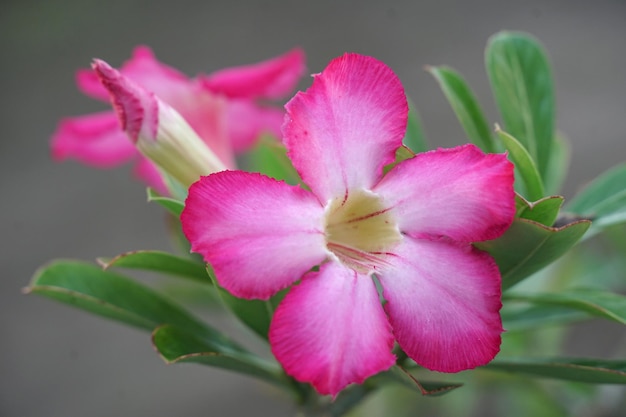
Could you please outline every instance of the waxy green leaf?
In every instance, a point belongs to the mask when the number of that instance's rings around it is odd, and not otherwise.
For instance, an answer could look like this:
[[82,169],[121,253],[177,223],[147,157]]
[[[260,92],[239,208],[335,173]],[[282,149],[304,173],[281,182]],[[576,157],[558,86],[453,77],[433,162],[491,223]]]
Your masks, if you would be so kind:
[[[506,303],[501,311],[501,315],[504,329],[508,332],[515,331],[533,330],[543,326],[559,325],[566,324],[591,318],[590,314],[580,311],[556,305],[534,305],[524,308],[506,308],[510,303]],[[504,294],[508,295],[508,292]]]
[[279,386],[284,386],[288,385],[288,380],[277,363],[269,362],[249,353],[231,349],[220,344],[213,343],[205,338],[201,338],[194,334],[170,325],[164,325],[155,329],[152,335],[153,345],[166,363],[196,363],[226,369],[255,377]]
[[448,67],[442,66],[440,67],[427,67],[427,69],[435,78],[440,86],[469,139],[473,143],[486,152],[491,153],[498,151],[497,147],[493,140],[492,133],[480,107],[473,93],[460,74]]
[[534,221],[542,224],[546,226],[552,226],[558,217],[560,208],[563,204],[564,198],[560,196],[552,196],[543,198],[533,203],[529,202],[519,195],[516,195],[516,217]]
[[550,359],[532,359],[528,358],[512,359],[501,358],[493,361],[480,369],[518,373],[541,377],[573,381],[596,384],[626,384],[626,361],[622,360],[571,359],[558,358]]
[[246,299],[235,297],[219,285],[211,268],[207,266],[207,273],[218,292],[220,298],[229,310],[234,313],[241,322],[263,339],[267,340],[271,320],[275,309],[288,290],[284,290],[271,297],[270,300]]
[[148,202],[155,202],[159,204],[167,210],[176,217],[179,218],[181,213],[184,208],[184,203],[181,201],[173,198],[167,197],[162,196],[152,188],[148,187],[146,191],[147,191],[147,196]]
[[161,251],[142,250],[124,253],[112,258],[98,258],[98,262],[106,269],[118,267],[151,271],[181,277],[207,284],[211,284],[211,279],[207,273],[205,264],[189,258],[185,258]]
[[518,140],[528,152],[537,165],[541,177],[545,182],[554,141],[555,123],[555,106],[554,91],[551,71],[545,51],[539,41],[526,33],[500,32],[489,39],[485,55],[486,66],[492,89],[504,123],[505,130]]
[[545,187],[546,194],[558,194],[567,176],[571,157],[571,153],[570,144],[566,136],[564,136],[561,132],[557,132],[554,139],[547,171],[543,179]]
[[597,178],[571,200],[567,206],[567,211],[577,215],[590,218],[594,221],[593,226],[594,231],[613,225],[626,222],[626,163],[612,168],[605,172]]
[[516,181],[522,179],[529,200],[538,200],[544,197],[544,193],[543,184],[539,173],[531,156],[521,143],[509,134],[503,131],[496,124],[496,133],[509,153],[509,158],[512,160],[520,175],[520,178],[516,178]]
[[553,293],[525,294],[510,292],[505,294],[503,298],[507,300],[522,301],[537,305],[541,305],[561,307],[566,307],[570,309],[588,313],[593,316],[599,317],[614,321],[626,325],[626,296],[619,294],[594,288],[579,288]]
[[221,344],[235,350],[241,349],[238,345],[216,330],[201,322],[180,307],[150,288],[119,274],[103,270],[98,266],[76,261],[60,260],[40,268],[36,273],[29,287],[24,291],[54,299],[89,312],[127,324],[151,331],[156,327],[165,324],[170,324]]
[[414,153],[424,152],[428,150],[428,146],[426,142],[421,120],[414,103],[410,99],[408,100],[409,108],[408,119],[406,132],[402,142],[402,144],[410,149]]
[[583,220],[574,222],[561,227],[549,227],[533,221],[517,217],[513,222],[510,228],[498,239],[473,244],[478,248],[487,251],[494,257],[501,273],[503,290],[507,289],[556,260],[571,248],[584,234],[590,226],[590,222]]

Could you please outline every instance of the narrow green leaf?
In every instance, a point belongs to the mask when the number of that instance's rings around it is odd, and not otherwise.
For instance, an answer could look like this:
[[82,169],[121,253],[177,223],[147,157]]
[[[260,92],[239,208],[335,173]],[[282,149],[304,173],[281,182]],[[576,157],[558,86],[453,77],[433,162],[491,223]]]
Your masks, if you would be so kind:
[[585,312],[591,315],[614,321],[626,325],[626,296],[619,294],[594,288],[580,288],[554,293],[524,294],[508,292],[505,296],[506,300],[524,301],[532,304],[554,306],[566,307],[571,309]]
[[238,345],[228,339],[216,330],[199,321],[180,307],[153,290],[124,276],[108,271],[104,271],[98,266],[76,261],[60,260],[40,268],[36,273],[29,287],[24,290],[28,293],[39,294],[62,302],[86,311],[150,331],[163,324],[170,324],[213,340],[233,349],[241,349]]
[[162,196],[152,188],[148,187],[147,190],[147,196],[148,202],[155,202],[159,204],[166,209],[172,214],[178,218],[184,208],[184,203],[176,199]]
[[114,268],[118,267],[151,271],[181,277],[204,283],[212,283],[207,273],[205,264],[196,261],[189,258],[185,258],[161,251],[141,250],[123,253],[113,258],[98,258],[98,261],[104,269]]
[[596,384],[626,384],[626,361],[622,360],[571,359],[558,358],[550,359],[532,359],[528,358],[512,359],[495,359],[489,364],[481,368],[487,370],[526,374],[534,376],[573,381]]
[[285,147],[275,139],[269,136],[263,136],[258,142],[256,146],[242,157],[242,165],[248,170],[252,172],[258,172],[278,180],[283,180],[290,184],[294,185],[301,182],[300,178],[287,155]]
[[486,152],[492,153],[497,151],[490,128],[476,99],[475,96],[460,74],[451,68],[443,66],[439,67],[427,67],[427,70],[434,76],[449,102],[454,112],[466,133],[470,141]]
[[543,326],[550,326],[566,324],[582,320],[588,319],[592,316],[587,313],[560,306],[550,305],[531,305],[531,307],[511,309],[506,307],[508,303],[505,303],[505,307],[501,310],[501,315],[504,329],[508,332],[514,331],[533,330]]
[[383,168],[383,172],[385,175],[392,169],[397,165],[405,160],[413,158],[416,154],[407,147],[403,145],[396,150],[395,158],[394,162],[384,166]]
[[590,217],[598,221],[594,225],[605,227],[626,221],[626,162],[610,169],[601,175],[592,182],[569,202],[567,209],[570,212],[580,216]]
[[560,196],[552,196],[543,198],[533,203],[529,202],[519,195],[516,195],[516,206],[517,208],[516,217],[522,218],[540,223],[546,226],[552,226],[558,217],[560,208],[563,203],[564,198]]
[[544,197],[544,192],[542,180],[530,154],[527,151],[522,144],[509,134],[503,131],[496,125],[496,133],[509,153],[509,156],[517,168],[525,187],[529,200],[538,200]]
[[411,389],[419,392],[425,396],[439,396],[448,393],[453,390],[462,386],[462,383],[424,381],[420,381],[406,369],[398,365],[396,365],[388,371],[380,373],[368,379],[366,383],[382,386],[390,382],[399,384]]
[[571,157],[571,149],[569,141],[563,133],[557,132],[554,139],[547,171],[544,177],[545,190],[547,194],[559,194],[562,186],[566,179],[569,168]]
[[490,38],[485,55],[486,66],[492,89],[504,123],[505,129],[522,144],[536,163],[542,179],[546,178],[554,140],[555,108],[554,90],[551,71],[546,54],[540,42],[528,34],[512,32],[500,32]]
[[402,142],[404,146],[408,147],[413,153],[426,152],[428,148],[422,126],[422,123],[418,112],[413,102],[409,99],[408,101],[409,107],[408,121],[405,136]]
[[494,257],[502,275],[502,286],[503,290],[507,289],[556,260],[571,248],[585,233],[590,226],[590,222],[583,220],[573,222],[561,227],[549,227],[530,220],[518,218],[514,220],[510,228],[498,239],[473,244],[478,248],[487,251]]
[[281,291],[269,300],[261,300],[255,299],[249,300],[236,297],[231,294],[219,285],[211,268],[207,267],[206,273],[209,276],[218,292],[220,298],[226,307],[245,325],[264,340],[267,340],[270,324],[275,308],[288,290]]
[[155,329],[152,335],[153,345],[166,363],[196,363],[230,370],[252,376],[282,387],[286,386],[288,381],[277,364],[266,361],[249,353],[236,350],[228,349],[219,344],[215,344],[205,339],[170,325],[164,325]]

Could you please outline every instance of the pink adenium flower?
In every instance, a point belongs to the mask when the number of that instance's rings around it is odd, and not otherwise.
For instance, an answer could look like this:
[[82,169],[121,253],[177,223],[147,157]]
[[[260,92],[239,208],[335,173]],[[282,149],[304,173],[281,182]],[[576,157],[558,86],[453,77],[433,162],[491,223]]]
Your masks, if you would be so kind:
[[[284,113],[281,109],[262,105],[261,101],[283,97],[293,89],[304,71],[304,53],[299,49],[295,49],[281,56],[253,65],[232,68],[190,79],[176,70],[159,62],[148,47],[140,46],[134,50],[132,58],[120,68],[121,74],[148,91],[153,93],[178,112],[227,167],[234,168],[234,152],[240,152],[252,146],[261,133],[266,132],[278,136]],[[135,171],[137,175],[149,185],[161,190],[165,189],[162,179],[152,162],[141,156],[120,127],[117,116],[114,111],[109,111],[61,120],[53,136],[51,144],[53,158],[57,160],[76,159],[85,164],[102,168],[114,167],[133,159],[137,161]],[[109,95],[93,70],[78,70],[76,78],[78,87],[84,94],[100,100],[109,101]]]
[[[424,153],[398,164],[383,177],[383,167],[392,162],[406,130],[408,108],[401,82],[386,65],[370,57],[348,54],[332,61],[306,92],[300,92],[288,103],[283,132],[289,157],[311,191],[252,173],[225,171],[206,176],[191,186],[181,220],[192,249],[212,265],[219,284],[238,297],[265,299],[297,281],[277,308],[268,333],[272,351],[287,373],[298,380],[311,383],[320,393],[335,395],[350,383],[357,383],[394,365],[393,340],[419,365],[435,371],[456,372],[486,364],[498,353],[501,340],[501,278],[492,256],[473,247],[470,243],[497,238],[510,226],[514,215],[513,167],[504,154],[485,154],[472,144]],[[382,306],[373,276],[379,280],[385,302]]]

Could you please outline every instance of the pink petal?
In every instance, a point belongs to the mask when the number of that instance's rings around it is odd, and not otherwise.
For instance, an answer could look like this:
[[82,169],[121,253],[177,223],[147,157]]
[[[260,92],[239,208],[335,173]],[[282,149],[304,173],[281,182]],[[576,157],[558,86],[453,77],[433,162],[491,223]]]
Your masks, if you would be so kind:
[[61,121],[52,137],[51,146],[53,158],[57,160],[76,159],[86,164],[104,168],[116,166],[129,160],[138,154],[134,146],[120,127],[116,114],[112,112],[104,112],[73,118],[68,118]]
[[236,152],[242,152],[252,147],[262,134],[269,134],[277,138],[281,138],[281,131],[280,129],[284,119],[284,111],[275,108],[267,107],[261,107],[250,101],[246,100],[229,100],[227,107],[228,125],[228,135]]
[[276,310],[270,327],[269,336],[272,351],[287,373],[299,381],[311,383],[319,393],[335,395],[349,384],[362,382],[370,376],[387,369],[394,364],[395,358],[391,351],[394,343],[389,324],[380,303],[374,283],[369,276],[361,275],[334,261],[321,266],[320,271],[307,274],[299,285],[293,287]]
[[307,271],[324,260],[327,255],[323,231],[323,209],[311,193],[261,175],[236,171],[224,171],[202,178],[191,186],[181,218],[184,232],[191,244],[193,251],[201,254],[207,262],[211,264],[221,285],[236,296],[244,298],[260,298],[265,299],[299,279]]
[[201,79],[205,88],[214,93],[223,94],[231,98],[242,98],[253,99],[257,98],[276,99],[283,97],[293,90],[305,71],[305,58],[304,53],[300,48],[296,48],[278,57],[255,64],[235,67],[217,71]]
[[166,196],[170,194],[169,190],[165,184],[161,173],[155,164],[145,157],[141,156],[133,169],[133,173],[147,185],[155,190],[160,194]]
[[81,91],[88,96],[100,100],[105,101],[109,101],[109,95],[106,89],[102,85],[98,77],[92,69],[79,69],[75,75],[76,82],[79,89]]
[[398,78],[385,64],[370,57],[353,54],[347,54],[333,60],[321,74],[316,75],[312,86],[305,92],[300,92],[286,105],[287,115],[283,128],[284,138],[291,159],[304,181],[314,192],[322,202],[346,194],[347,190],[355,188],[370,188],[379,180],[384,165],[394,160],[395,151],[401,144],[406,128],[408,108],[403,88]]
[[396,339],[404,351],[420,365],[432,370],[444,372],[457,372],[483,365],[492,360],[499,351],[502,328],[499,312],[501,305],[501,283],[499,271],[494,261],[487,253],[479,251],[468,244],[457,243],[445,238],[429,240],[407,237],[396,250],[397,257],[392,258],[393,267],[379,275],[387,302],[385,306]]
[[513,165],[507,160],[505,154],[485,154],[475,146],[470,144],[449,149],[441,149],[420,154],[398,165],[388,173],[374,189],[393,210],[401,231],[412,235],[427,234],[437,236],[444,235],[463,242],[473,242],[497,238],[510,226],[515,213]]

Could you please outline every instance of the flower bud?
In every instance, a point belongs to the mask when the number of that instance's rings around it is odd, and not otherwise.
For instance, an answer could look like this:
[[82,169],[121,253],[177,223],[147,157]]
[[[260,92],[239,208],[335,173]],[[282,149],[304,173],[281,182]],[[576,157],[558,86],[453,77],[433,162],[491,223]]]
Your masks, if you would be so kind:
[[95,59],[92,65],[101,82],[108,92],[123,129],[140,152],[155,163],[161,170],[186,188],[203,176],[227,169],[224,164],[189,125],[179,113],[152,93],[139,86],[103,61]]

